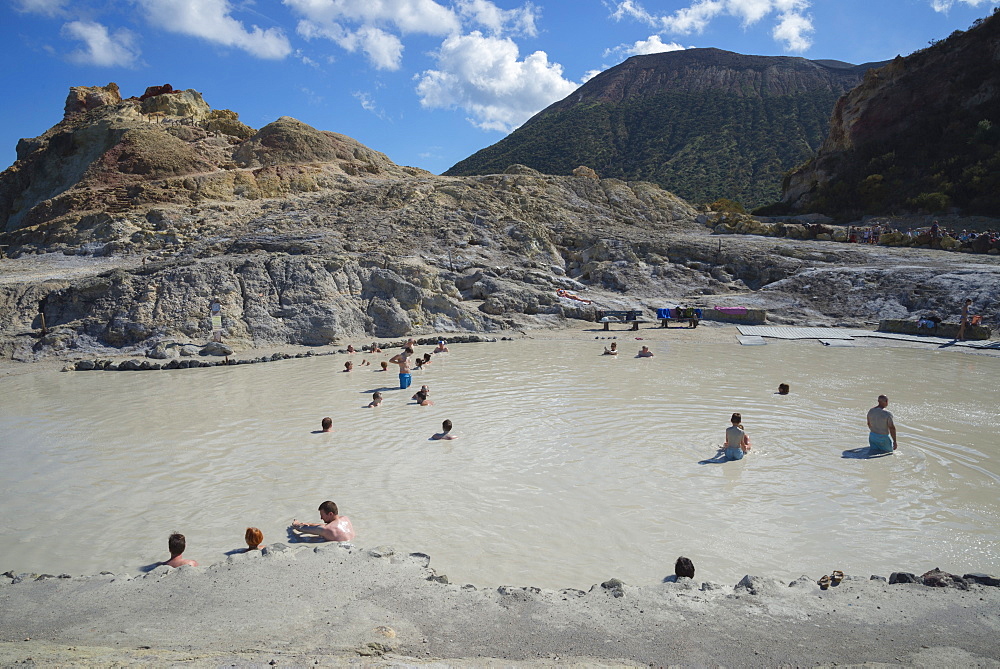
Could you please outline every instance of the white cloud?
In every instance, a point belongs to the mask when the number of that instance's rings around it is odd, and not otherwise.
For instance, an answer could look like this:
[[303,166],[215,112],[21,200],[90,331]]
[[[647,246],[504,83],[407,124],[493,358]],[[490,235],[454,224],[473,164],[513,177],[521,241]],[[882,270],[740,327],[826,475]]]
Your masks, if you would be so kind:
[[605,50],[604,57],[614,56],[622,60],[634,55],[642,55],[666,52],[679,50],[683,50],[685,47],[675,42],[668,43],[664,43],[661,39],[659,35],[652,35],[648,39],[636,41],[632,44],[623,44]]
[[593,69],[586,71],[581,80],[583,84],[585,83],[599,74],[605,70]]
[[[931,0],[931,7],[938,12],[945,13],[951,9],[955,5],[956,0],[935,0]],[[988,6],[992,4],[999,4],[994,0],[957,0],[960,3],[973,7],[977,7],[984,4]]]
[[[701,33],[715,20],[723,16],[738,18],[745,29],[775,14],[775,24],[771,34],[775,40],[783,43],[787,51],[804,51],[811,46],[810,34],[814,31],[811,17],[806,13],[812,0],[696,0],[670,14],[655,14],[648,11],[635,0],[620,0],[611,15],[618,20],[633,19],[654,27],[665,33],[684,34]],[[955,0],[932,0],[932,2],[952,2]],[[964,2],[978,2],[982,0],[958,0]]]
[[281,59],[289,55],[292,50],[289,41],[279,28],[262,29],[254,24],[249,30],[238,20],[230,16],[233,8],[228,0],[134,0],[145,10],[149,23],[168,31],[198,37],[214,43],[241,49],[257,57],[269,59]]
[[84,42],[83,48],[75,50],[68,55],[69,60],[78,64],[108,67],[118,66],[125,67],[133,67],[140,53],[139,49],[135,46],[135,35],[127,29],[122,28],[112,33],[102,24],[89,21],[74,21],[65,24],[62,29],[62,34],[66,37]]
[[463,29],[482,28],[492,36],[519,35],[536,36],[538,11],[530,1],[514,9],[502,9],[490,0],[456,0],[454,5],[446,6],[433,0],[281,0],[301,18],[297,28],[298,33],[307,39],[322,38],[329,39],[348,51],[362,50],[376,68],[394,70],[401,67],[404,47],[402,36],[416,34],[446,37],[461,34]]
[[51,16],[58,16],[64,14],[65,6],[69,0],[14,0],[14,5],[15,9],[22,12],[35,13]]
[[352,93],[353,97],[358,100],[363,109],[372,113],[379,118],[383,120],[387,120],[387,116],[384,110],[378,107],[373,98],[369,93],[358,91]]
[[397,30],[402,33],[415,33],[435,35],[446,35],[459,31],[460,21],[455,12],[431,0],[283,0],[284,4],[302,16],[318,34],[344,32],[343,24],[365,27],[380,26]]
[[812,40],[808,37],[814,30],[810,20],[799,14],[790,12],[780,14],[778,24],[773,28],[772,35],[776,41],[784,43],[786,51],[793,52],[805,52],[812,44]]
[[517,45],[511,39],[483,36],[478,30],[466,35],[457,35],[447,38],[435,54],[438,69],[425,71],[416,77],[418,83],[416,89],[422,105],[428,108],[462,108],[471,115],[470,122],[483,129],[509,132],[546,106],[566,96],[577,88],[577,84],[562,77],[562,65],[549,63],[546,52],[537,51],[520,60]]
[[504,10],[488,0],[459,0],[456,5],[459,15],[469,23],[486,28],[493,35],[520,34],[531,36],[537,35],[536,23],[538,16],[538,9],[529,2],[521,7],[510,10]]

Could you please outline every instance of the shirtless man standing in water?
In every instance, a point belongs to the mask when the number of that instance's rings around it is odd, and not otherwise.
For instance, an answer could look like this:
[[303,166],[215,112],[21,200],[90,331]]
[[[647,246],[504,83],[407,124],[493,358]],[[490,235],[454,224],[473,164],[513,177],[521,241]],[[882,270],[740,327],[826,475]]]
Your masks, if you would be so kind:
[[351,540],[356,536],[349,517],[338,515],[338,506],[333,501],[325,501],[318,507],[322,523],[305,523],[293,519],[291,528],[299,533],[318,536],[328,541],[342,542]]
[[877,405],[869,410],[867,416],[867,423],[870,431],[869,438],[870,452],[874,454],[891,453],[898,448],[897,436],[892,413],[887,410],[889,401],[886,395],[880,395],[877,399]]
[[411,375],[410,358],[414,352],[412,347],[407,346],[402,353],[396,355],[390,358],[389,362],[399,365],[399,377],[400,389],[405,389],[410,386],[412,379]]

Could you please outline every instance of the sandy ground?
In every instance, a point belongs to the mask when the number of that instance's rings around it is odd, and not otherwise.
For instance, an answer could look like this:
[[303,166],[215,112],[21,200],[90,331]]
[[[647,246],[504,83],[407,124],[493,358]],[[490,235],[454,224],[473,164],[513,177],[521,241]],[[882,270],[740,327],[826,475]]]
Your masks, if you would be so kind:
[[[762,576],[753,578],[751,588],[686,580],[649,586],[614,585],[615,565],[608,565],[608,583],[583,590],[544,591],[523,584],[486,589],[450,583],[430,567],[430,557],[392,548],[329,544],[273,545],[262,553],[237,554],[218,564],[173,570],[163,567],[139,577],[109,574],[60,578],[0,577],[0,666],[397,666],[418,664],[499,667],[529,665],[642,666],[784,666],[819,665],[1000,667],[1000,588],[974,585],[967,591],[913,585],[889,585],[866,574],[850,574],[841,584],[823,592],[815,582],[822,574],[812,574],[790,584]],[[616,340],[626,355],[643,344],[725,341],[737,345],[734,325],[707,323],[696,329],[647,327],[635,333],[617,325],[606,333],[598,326],[553,322],[549,329],[496,334],[523,339],[553,339],[600,346]],[[855,345],[921,347],[942,354],[997,354],[890,340],[862,339]],[[66,362],[54,360],[41,363],[5,363],[0,373],[56,373]],[[273,350],[240,351],[234,358],[262,356]],[[291,346],[274,349],[293,354],[311,349]],[[664,574],[671,573],[673,556],[664,556]]]
[[1000,588],[973,585],[969,591],[931,588],[919,584],[889,585],[865,575],[849,575],[840,585],[821,591],[812,575],[789,584],[766,578],[752,578],[751,589],[689,580],[639,587],[610,583],[594,585],[586,591],[503,586],[494,590],[450,583],[431,569],[427,555],[335,544],[273,545],[261,553],[238,554],[210,567],[159,568],[140,577],[115,575],[0,582],[0,665],[75,666],[191,665],[198,666],[318,666],[428,664],[494,666],[587,664],[591,665],[778,666],[816,664],[1000,667]]

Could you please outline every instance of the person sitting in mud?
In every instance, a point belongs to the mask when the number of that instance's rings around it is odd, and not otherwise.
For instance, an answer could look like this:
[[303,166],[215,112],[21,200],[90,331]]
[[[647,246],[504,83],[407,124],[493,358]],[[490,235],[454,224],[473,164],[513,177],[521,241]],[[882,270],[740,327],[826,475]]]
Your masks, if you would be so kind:
[[197,561],[183,558],[183,553],[186,548],[186,539],[184,535],[176,532],[169,536],[168,541],[168,549],[170,553],[170,559],[160,564],[175,568],[182,566],[198,566]]
[[646,358],[654,356],[653,352],[649,350],[648,346],[644,345],[638,353],[636,357],[641,358]]
[[740,413],[733,413],[731,417],[731,426],[726,429],[725,455],[728,460],[740,460],[751,448],[750,440],[743,429],[742,422],[742,418]]
[[340,542],[352,540],[355,536],[355,532],[348,517],[339,515],[339,509],[333,501],[325,501],[318,507],[322,523],[306,523],[292,519],[291,530],[301,534],[318,536],[328,541],[335,541]]
[[444,420],[442,424],[442,431],[431,436],[431,440],[452,440],[458,438],[457,435],[451,434],[453,426],[451,420]]
[[368,406],[368,408],[373,408],[381,406],[383,399],[382,393],[377,391],[373,393],[373,397],[372,401]]
[[332,433],[332,417],[324,417],[321,422],[321,426],[322,428],[321,432],[326,433]]
[[355,353],[356,351],[352,344],[349,344],[347,348],[347,353]]
[[379,370],[374,370],[377,371],[383,371],[383,372],[387,371],[388,367],[388,362],[386,361],[381,361],[380,364],[381,369]]
[[382,352],[382,349],[378,346],[377,342],[372,342],[372,343],[369,349],[371,353],[375,353]]
[[789,384],[785,383],[780,383],[777,390],[776,394],[783,395],[788,395],[790,391]]
[[255,527],[247,527],[245,534],[245,540],[248,546],[247,551],[258,550],[262,549],[263,535],[261,530]]
[[363,359],[360,364],[359,366],[370,366],[370,362],[366,359]]
[[415,393],[411,398],[420,406],[429,406],[434,403],[429,398],[429,388],[427,385],[423,385],[420,390]]
[[342,372],[351,372],[353,369],[353,362],[349,361],[345,361],[345,368]]
[[618,355],[617,344],[615,343],[611,343],[610,349],[605,346],[604,355],[611,355],[613,356]]
[[421,367],[431,364],[432,360],[432,357],[430,353],[425,353],[422,360],[417,361]]
[[434,354],[440,353],[449,352],[448,348],[445,344],[444,340],[439,340],[438,344],[433,351]]

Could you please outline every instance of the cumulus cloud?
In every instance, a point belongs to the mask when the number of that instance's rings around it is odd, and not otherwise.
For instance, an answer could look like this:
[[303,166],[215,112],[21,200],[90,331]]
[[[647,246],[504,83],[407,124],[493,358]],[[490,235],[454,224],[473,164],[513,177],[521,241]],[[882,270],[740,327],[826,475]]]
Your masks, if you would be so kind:
[[469,121],[481,129],[509,132],[543,108],[571,93],[579,85],[562,77],[562,65],[550,63],[545,52],[537,51],[520,60],[517,45],[508,38],[489,37],[475,31],[467,35],[457,35],[447,38],[435,54],[438,69],[427,70],[417,76],[417,92],[422,106],[429,108],[461,108],[470,115]]
[[135,45],[135,35],[130,31],[123,28],[111,33],[105,25],[90,21],[74,21],[65,24],[62,29],[63,37],[84,42],[83,47],[72,52],[67,56],[71,62],[84,65],[134,67],[141,52]]
[[621,60],[634,55],[642,55],[666,52],[679,50],[683,50],[685,47],[675,42],[668,43],[664,43],[661,39],[659,35],[652,35],[648,39],[636,41],[632,44],[623,44],[605,50],[604,57],[609,57],[613,56]]
[[300,17],[297,30],[306,39],[322,38],[329,39],[348,51],[362,50],[376,68],[394,70],[400,67],[404,48],[402,37],[411,34],[418,34],[445,37],[457,35],[472,28],[481,29],[493,37],[516,35],[536,36],[538,9],[530,2],[513,9],[502,9],[490,0],[455,0],[454,4],[447,6],[432,0],[281,0]]
[[[703,32],[711,22],[720,17],[727,16],[739,19],[744,29],[774,15],[775,25],[772,31],[772,38],[784,44],[786,51],[804,51],[811,46],[811,34],[814,30],[811,17],[806,13],[810,6],[810,0],[696,0],[670,14],[659,14],[651,13],[635,0],[621,0],[615,6],[611,16],[617,20],[630,19],[639,21],[667,33],[682,34],[695,34]],[[955,0],[932,0],[932,2],[950,2]],[[958,0],[964,2],[977,2],[980,0]]]
[[431,0],[283,0],[284,4],[301,16],[300,32],[312,30],[321,35],[355,31],[344,27],[382,27],[396,30],[402,33],[414,33],[434,35],[447,35],[460,30],[460,20],[455,12]]
[[13,4],[15,9],[22,12],[35,13],[51,16],[57,16],[62,15],[69,0],[14,0]]
[[538,16],[538,9],[529,2],[521,7],[510,10],[504,10],[488,0],[460,0],[456,5],[459,15],[469,23],[484,28],[493,35],[516,34],[531,36],[537,35],[537,29],[536,24]]
[[241,49],[257,57],[268,59],[282,59],[292,52],[291,46],[283,31],[278,28],[263,29],[253,24],[248,30],[242,22],[232,17],[232,6],[228,0],[134,0],[143,8],[150,23],[167,31],[198,37],[214,43]]

